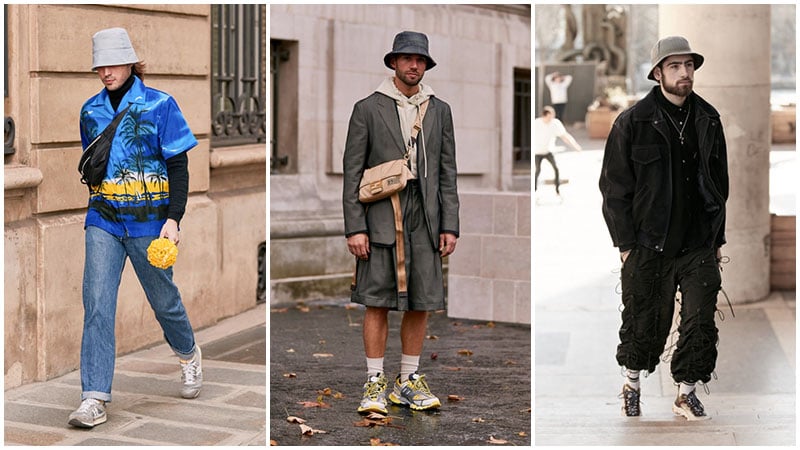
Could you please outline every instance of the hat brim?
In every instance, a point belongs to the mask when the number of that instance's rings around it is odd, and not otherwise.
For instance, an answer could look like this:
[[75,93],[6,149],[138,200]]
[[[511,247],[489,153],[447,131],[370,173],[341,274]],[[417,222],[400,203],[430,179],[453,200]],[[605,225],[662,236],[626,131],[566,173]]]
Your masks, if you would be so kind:
[[435,61],[429,56],[422,53],[419,53],[403,51],[404,52],[393,52],[387,53],[384,57],[384,62],[386,67],[390,69],[394,70],[391,65],[391,61],[392,57],[397,56],[403,54],[414,54],[419,55],[425,57],[426,61],[426,70],[430,70],[437,65]]
[[683,52],[674,52],[663,56],[657,63],[652,66],[648,74],[647,78],[650,80],[656,81],[656,80],[653,74],[655,68],[659,65],[667,58],[671,56],[690,54],[694,61],[694,70],[698,70],[702,66],[704,62],[704,57],[697,53],[689,52],[691,53]]

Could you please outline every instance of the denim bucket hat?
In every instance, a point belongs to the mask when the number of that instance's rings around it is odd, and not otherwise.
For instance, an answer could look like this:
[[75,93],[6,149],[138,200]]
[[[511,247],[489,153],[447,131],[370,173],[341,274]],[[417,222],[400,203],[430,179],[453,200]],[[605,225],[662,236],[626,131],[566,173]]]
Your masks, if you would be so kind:
[[422,33],[410,31],[403,31],[395,36],[392,51],[388,53],[384,56],[384,62],[387,68],[392,69],[390,62],[393,56],[401,54],[415,54],[424,56],[427,59],[426,70],[429,70],[436,66],[436,62],[430,56],[428,50],[428,39],[426,35]]
[[654,68],[669,56],[687,54],[691,55],[694,61],[694,70],[700,69],[704,61],[704,57],[698,53],[692,52],[688,40],[681,36],[669,36],[658,41],[651,50],[651,68],[648,74],[647,78],[655,81],[653,74]]
[[94,71],[99,67],[112,66],[137,63],[139,60],[134,50],[127,32],[124,28],[110,28],[99,31],[95,33],[92,39],[93,43],[93,59],[92,70]]

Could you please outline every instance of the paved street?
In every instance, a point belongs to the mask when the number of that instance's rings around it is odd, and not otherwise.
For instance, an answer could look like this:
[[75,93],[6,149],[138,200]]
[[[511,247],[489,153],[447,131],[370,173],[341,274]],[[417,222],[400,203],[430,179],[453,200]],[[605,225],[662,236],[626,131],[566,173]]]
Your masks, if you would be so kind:
[[[529,326],[450,319],[443,313],[431,314],[419,372],[424,373],[433,393],[441,399],[442,405],[438,411],[415,412],[404,407],[390,406],[388,420],[367,427],[357,410],[367,376],[361,336],[362,330],[363,310],[346,308],[347,302],[343,300],[325,305],[314,304],[306,308],[273,308],[270,317],[270,439],[281,445],[321,446],[336,445],[370,445],[372,439],[399,445],[488,445],[491,440],[521,446],[531,446],[531,338]],[[391,384],[399,371],[400,350],[399,331],[401,313],[390,313],[388,346],[384,366]],[[305,425],[326,433],[303,435],[299,424],[286,421],[291,415],[306,420]]]
[[180,367],[176,358],[167,345],[163,344],[117,358],[113,390],[113,401],[107,405],[108,422],[90,430],[74,428],[67,424],[67,417],[80,403],[80,379],[78,370],[46,382],[29,384],[5,392],[5,445],[108,445],[112,446],[155,445],[266,445],[266,306],[262,304],[250,310],[205,329],[196,332],[196,338],[203,351],[204,386],[201,395],[197,399],[187,400],[180,397]]
[[[669,364],[662,362],[654,373],[642,380],[643,417],[636,419],[623,418],[620,413],[621,401],[618,397],[624,380],[614,358],[620,321],[620,297],[616,290],[619,279],[618,251],[612,246],[601,212],[601,198],[597,186],[604,141],[586,139],[585,131],[569,129],[584,147],[584,152],[565,152],[556,155],[563,178],[570,182],[562,187],[563,199],[556,198],[552,184],[542,184],[542,180],[552,178],[552,173],[546,162],[541,176],[534,221],[535,375],[535,444],[544,445],[794,445],[796,413],[795,342],[795,292],[776,292],[763,302],[734,306],[735,319],[722,299],[717,325],[720,331],[719,355],[715,379],[708,384],[710,395],[699,388],[699,397],[712,417],[710,421],[688,423],[671,412],[671,404],[677,392],[669,373]],[[771,186],[774,208],[785,214],[795,214],[796,158],[792,146],[779,146],[772,152]]]

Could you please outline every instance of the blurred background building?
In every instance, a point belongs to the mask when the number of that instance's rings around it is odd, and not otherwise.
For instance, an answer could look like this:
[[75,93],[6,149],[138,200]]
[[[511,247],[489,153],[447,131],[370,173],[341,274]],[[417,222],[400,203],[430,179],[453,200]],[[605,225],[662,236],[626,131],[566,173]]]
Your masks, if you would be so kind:
[[342,188],[342,160],[348,122],[355,102],[371,94],[390,72],[383,66],[383,56],[390,51],[394,36],[403,29],[427,33],[436,68],[425,73],[424,82],[451,105],[454,118],[462,231],[456,253],[448,258],[448,313],[456,317],[530,323],[530,233],[531,5],[419,5],[270,5],[271,140],[270,145],[270,300],[273,304],[348,297],[354,262],[345,245],[341,200]]
[[[104,87],[91,69],[93,33],[109,27],[126,27],[138,56],[146,63],[145,84],[174,95],[200,145],[189,152],[190,190],[175,275],[192,324],[198,329],[253,307],[265,299],[266,183],[266,7],[262,5],[12,5],[4,5],[4,130],[4,226],[4,356],[6,389],[32,381],[51,378],[78,368],[83,317],[81,292],[84,254],[83,222],[89,195],[76,170],[81,148],[78,126],[81,104]],[[117,311],[117,352],[126,353],[164,340],[130,265],[124,271]]]

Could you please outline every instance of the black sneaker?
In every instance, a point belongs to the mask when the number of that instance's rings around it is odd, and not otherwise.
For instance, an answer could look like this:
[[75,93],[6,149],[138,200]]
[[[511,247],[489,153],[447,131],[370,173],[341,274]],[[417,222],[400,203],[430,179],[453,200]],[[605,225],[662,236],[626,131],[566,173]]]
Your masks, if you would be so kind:
[[672,409],[675,414],[683,416],[690,421],[703,420],[711,419],[705,413],[703,405],[697,397],[694,391],[693,391],[688,394],[679,394],[672,406]]
[[627,417],[638,417],[641,415],[640,404],[640,390],[632,388],[626,382],[623,386],[622,392],[620,395],[623,400],[622,414]]

